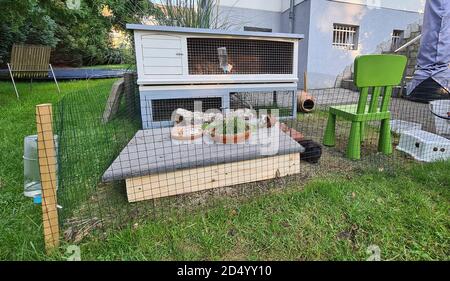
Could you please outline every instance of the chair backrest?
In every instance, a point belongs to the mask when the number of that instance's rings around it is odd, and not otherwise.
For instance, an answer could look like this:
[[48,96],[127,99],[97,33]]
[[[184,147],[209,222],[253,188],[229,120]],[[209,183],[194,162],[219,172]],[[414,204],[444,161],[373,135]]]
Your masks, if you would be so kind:
[[46,77],[48,76],[50,57],[51,51],[51,47],[38,45],[20,45],[14,44],[12,49],[10,66],[15,76],[19,78],[33,78]]
[[[356,57],[354,65],[355,85],[361,90],[358,106],[357,113],[361,114],[365,112],[369,94],[371,91],[371,100],[369,106],[369,113],[382,112],[388,111],[393,87],[401,84],[405,68],[406,68],[407,60],[406,56],[396,55],[367,55]],[[380,97],[383,96],[380,106]]]

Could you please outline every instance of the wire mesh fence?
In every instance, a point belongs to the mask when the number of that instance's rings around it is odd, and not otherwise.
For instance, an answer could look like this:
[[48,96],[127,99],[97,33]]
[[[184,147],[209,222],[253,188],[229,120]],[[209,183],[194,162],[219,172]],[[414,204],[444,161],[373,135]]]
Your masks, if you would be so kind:
[[[126,79],[122,98],[111,100],[109,90],[94,87],[68,94],[59,102],[53,105],[55,133],[58,137],[58,204],[62,206],[59,219],[66,240],[78,242],[91,233],[118,228],[144,220],[196,212],[207,212],[209,208],[242,202],[261,195],[286,189],[301,188],[311,179],[375,169],[382,169],[393,173],[416,160],[431,161],[447,158],[450,147],[445,136],[431,140],[417,133],[419,128],[431,134],[439,133],[435,116],[431,114],[429,105],[417,103],[400,98],[393,98],[389,108],[391,113],[390,125],[393,147],[392,153],[380,153],[381,121],[367,121],[361,132],[360,160],[356,161],[348,158],[349,144],[352,132],[352,123],[338,116],[335,128],[335,144],[331,148],[323,145],[332,107],[358,104],[360,92],[339,88],[316,89],[308,92],[315,104],[311,113],[300,112],[294,117],[282,112],[293,110],[292,93],[276,91],[245,93],[230,100],[231,108],[223,108],[217,100],[199,99],[192,102],[187,99],[160,100],[151,104],[154,119],[151,127],[143,128],[143,120],[148,120],[148,105],[135,86],[135,77]],[[105,110],[117,108],[110,120],[103,119]]]
[[[189,75],[224,75],[224,71],[228,64],[233,66],[231,69],[227,70],[225,74],[293,74],[293,58],[294,44],[291,42],[283,42],[258,40],[240,39],[200,38],[187,38],[187,43],[189,66]],[[218,61],[222,68],[217,67]]]

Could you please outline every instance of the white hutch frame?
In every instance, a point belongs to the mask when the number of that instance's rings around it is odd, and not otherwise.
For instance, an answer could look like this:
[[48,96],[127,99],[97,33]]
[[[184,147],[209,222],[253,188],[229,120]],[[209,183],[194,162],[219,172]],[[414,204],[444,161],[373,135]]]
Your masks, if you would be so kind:
[[[144,129],[171,125],[171,121],[163,122],[153,122],[151,101],[158,99],[170,99],[212,97],[222,97],[222,110],[230,109],[230,92],[245,91],[294,91],[293,98],[293,117],[296,113],[296,97],[298,77],[298,49],[299,42],[305,36],[297,34],[292,34],[257,32],[243,32],[203,29],[175,27],[128,24],[127,28],[134,31],[134,36],[139,87],[141,99],[141,107],[142,121]],[[292,66],[292,73],[286,74],[238,74],[204,75],[190,75],[187,40],[189,38],[245,39],[250,40],[279,41],[293,43]]]

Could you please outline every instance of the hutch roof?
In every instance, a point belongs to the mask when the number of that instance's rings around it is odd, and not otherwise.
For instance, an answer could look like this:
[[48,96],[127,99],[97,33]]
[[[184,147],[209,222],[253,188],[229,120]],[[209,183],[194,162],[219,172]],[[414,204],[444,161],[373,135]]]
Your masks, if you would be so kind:
[[300,34],[282,33],[259,32],[241,31],[234,31],[214,29],[194,28],[184,27],[162,26],[151,25],[133,24],[127,24],[126,27],[131,30],[152,31],[156,32],[173,33],[205,34],[212,35],[231,36],[254,37],[280,38],[287,39],[295,39],[299,40],[304,39],[304,35]]

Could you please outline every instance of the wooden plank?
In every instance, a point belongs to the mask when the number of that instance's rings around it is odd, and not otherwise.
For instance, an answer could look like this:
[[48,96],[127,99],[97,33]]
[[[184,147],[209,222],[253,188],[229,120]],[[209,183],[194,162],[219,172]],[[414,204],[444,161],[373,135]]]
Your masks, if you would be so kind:
[[42,104],[36,106],[36,118],[38,138],[38,155],[41,181],[42,195],[42,209],[45,246],[48,252],[58,247],[59,245],[59,230],[57,206],[56,181],[56,154],[53,136],[52,121],[52,108],[51,104]]
[[300,153],[289,154],[245,161],[230,163],[183,170],[140,177],[126,179],[126,185],[128,200],[130,202],[135,202],[152,199],[183,194],[220,187],[231,186],[240,184],[261,181],[300,173]]
[[143,58],[180,58],[181,54],[181,49],[159,49],[149,48],[143,47]]
[[144,67],[144,71],[145,75],[179,75],[183,74],[183,71],[181,66],[172,67],[166,66],[162,67]]
[[117,114],[124,89],[124,80],[125,79],[121,78],[113,84],[110,94],[108,98],[104,113],[103,114],[103,121],[104,123],[108,122]]
[[183,63],[182,64],[182,59],[181,57],[175,58],[163,58],[149,57],[143,59],[143,63],[144,67],[182,67]]
[[123,94],[125,98],[126,107],[129,114],[131,114],[135,113],[138,109],[138,104],[136,95],[138,95],[137,91],[136,74],[135,72],[128,72],[124,74],[124,79]]
[[15,77],[22,78],[31,78],[46,77],[48,76],[50,56],[51,54],[51,47],[38,45],[20,45],[14,44],[11,53],[11,60],[12,72],[17,73]]
[[182,46],[181,45],[181,40],[176,38],[172,39],[162,39],[146,38],[142,38],[142,43],[143,47],[149,48],[164,49],[176,49],[180,50]]

